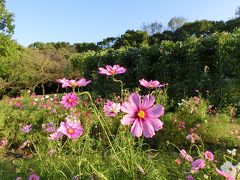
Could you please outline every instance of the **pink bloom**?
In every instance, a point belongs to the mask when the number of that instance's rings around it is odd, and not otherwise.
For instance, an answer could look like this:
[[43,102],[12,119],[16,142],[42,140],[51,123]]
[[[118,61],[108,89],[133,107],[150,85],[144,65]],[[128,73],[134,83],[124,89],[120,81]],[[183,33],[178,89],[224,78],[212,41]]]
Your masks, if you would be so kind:
[[63,104],[66,109],[76,106],[78,103],[78,98],[76,94],[74,93],[69,93],[65,94],[62,98],[62,101],[59,103]]
[[159,81],[156,80],[152,81],[154,80],[149,81],[149,82],[144,79],[140,80],[139,79],[140,84],[145,87],[148,88],[159,88],[165,86],[164,84],[160,84]]
[[175,162],[178,166],[179,165],[182,163],[181,159],[176,159]]
[[126,69],[122,67],[121,67],[118,65],[114,65],[113,67],[109,65],[107,65],[106,68],[107,69],[105,69],[101,67],[99,68],[99,72],[100,74],[104,74],[110,76],[117,74],[121,74],[126,72]]
[[190,175],[189,174],[186,178],[186,180],[194,180],[194,177]]
[[4,138],[0,140],[0,148],[7,146],[8,142],[9,141],[5,138]]
[[56,140],[56,141],[62,138],[63,134],[62,132],[56,131],[51,134],[50,135],[49,140]]
[[52,133],[56,131],[56,128],[54,127],[54,123],[52,122],[46,124],[42,124],[42,129],[49,133]]
[[195,143],[196,140],[200,140],[200,137],[195,133],[190,133],[192,134],[188,134],[186,138],[188,140],[192,142],[190,143]]
[[63,79],[59,79],[56,81],[62,84],[62,88],[65,88],[71,86],[69,84],[69,80],[64,78]]
[[158,118],[164,114],[164,107],[161,105],[153,105],[155,101],[155,100],[154,96],[149,95],[145,95],[142,100],[140,95],[136,93],[132,93],[129,98],[129,102],[124,102],[121,107],[121,110],[127,114],[121,119],[121,123],[124,125],[128,125],[133,124],[131,128],[131,132],[133,136],[139,137],[143,134],[146,138],[150,138],[154,136],[155,135],[155,131],[161,130],[163,126],[163,122]]
[[184,130],[185,128],[185,124],[187,124],[183,121],[179,121],[178,126],[179,130]]
[[216,172],[221,176],[225,177],[226,180],[235,180],[235,177],[226,173],[222,171],[217,168],[216,167]]
[[214,156],[212,152],[208,151],[206,151],[205,154],[205,158],[210,161],[213,161],[214,160]]
[[28,180],[40,180],[40,177],[34,173],[32,173],[28,178]]
[[107,101],[104,105],[104,110],[105,116],[111,116],[113,117],[117,115],[120,111],[121,106],[120,103],[115,103],[108,100]]
[[18,101],[15,103],[16,108],[17,107],[21,107],[22,105],[22,103]]
[[79,137],[83,134],[83,129],[80,122],[79,121],[75,122],[71,121],[67,121],[65,122],[61,122],[58,131],[64,134],[70,138],[71,139],[75,139]]
[[76,86],[80,87],[85,86],[91,82],[91,80],[87,81],[86,80],[85,78],[82,78],[77,81],[73,80],[69,80],[69,85],[72,87],[76,87]]
[[201,169],[203,169],[205,166],[205,161],[202,159],[198,159],[193,162],[192,163],[192,170],[197,172],[198,171]]
[[25,133],[29,133],[32,129],[32,125],[30,124],[31,125],[26,125],[21,128],[21,131]]
[[184,159],[190,162],[193,162],[193,158],[183,149],[181,150],[180,151],[180,156]]
[[88,81],[87,82],[85,78],[83,78],[79,79],[78,81],[74,80],[70,80],[63,78],[64,79],[59,79],[56,81],[62,84],[62,88],[71,87],[75,87],[79,86],[77,87],[85,86],[91,82],[90,80]]

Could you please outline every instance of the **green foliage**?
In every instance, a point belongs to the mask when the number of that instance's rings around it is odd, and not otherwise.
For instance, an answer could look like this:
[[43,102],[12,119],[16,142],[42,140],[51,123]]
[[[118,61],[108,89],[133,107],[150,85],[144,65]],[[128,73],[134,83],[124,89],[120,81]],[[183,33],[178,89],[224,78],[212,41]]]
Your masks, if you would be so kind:
[[12,35],[14,32],[14,30],[15,26],[13,25],[14,19],[14,14],[7,11],[5,4],[5,0],[0,0],[0,34],[8,35]]

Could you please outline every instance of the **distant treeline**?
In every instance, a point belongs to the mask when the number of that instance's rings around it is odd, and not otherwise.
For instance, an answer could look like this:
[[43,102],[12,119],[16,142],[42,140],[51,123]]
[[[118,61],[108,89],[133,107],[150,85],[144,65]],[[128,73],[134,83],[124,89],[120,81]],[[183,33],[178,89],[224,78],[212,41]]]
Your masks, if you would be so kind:
[[165,83],[169,83],[169,87],[168,91],[170,96],[177,101],[185,96],[189,96],[194,95],[195,90],[199,90],[204,95],[209,97],[211,101],[217,105],[221,105],[224,103],[231,103],[236,106],[240,106],[240,38],[240,17],[226,22],[220,21],[209,21],[205,20],[185,23],[180,27],[171,31],[167,30],[153,34],[139,30],[129,30],[119,37],[109,37],[97,43],[79,43],[71,44],[67,42],[47,43],[35,42],[25,49],[12,40],[10,36],[5,34],[0,34],[0,94],[16,94],[23,90],[30,89],[38,93],[54,93],[62,89],[54,82],[58,78],[79,78],[82,76],[93,81],[88,88],[96,94],[106,96],[112,90],[119,94],[119,91],[111,80],[97,74],[97,70],[99,66],[118,64],[127,68],[127,74],[116,77],[123,80],[126,88],[133,89],[139,84],[138,80],[144,78],[148,80],[155,79]]

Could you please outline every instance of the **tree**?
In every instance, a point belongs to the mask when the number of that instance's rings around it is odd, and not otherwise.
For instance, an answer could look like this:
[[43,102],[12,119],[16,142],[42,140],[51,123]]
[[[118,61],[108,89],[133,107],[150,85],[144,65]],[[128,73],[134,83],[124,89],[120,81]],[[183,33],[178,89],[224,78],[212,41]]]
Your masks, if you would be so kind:
[[7,11],[5,4],[5,0],[0,0],[0,33],[3,34],[7,35],[11,35],[15,32],[14,31],[15,26],[13,25],[14,19],[14,14],[10,12]]
[[186,19],[182,17],[173,17],[173,19],[172,17],[168,23],[168,28],[173,32],[177,29],[184,25],[186,23]]
[[238,7],[237,7],[235,11],[235,15],[236,17],[240,17],[240,6]]
[[142,28],[142,30],[146,32],[150,35],[157,34],[155,33],[160,33],[162,31],[163,25],[160,23],[156,21],[155,22],[146,24],[147,23],[143,23]]

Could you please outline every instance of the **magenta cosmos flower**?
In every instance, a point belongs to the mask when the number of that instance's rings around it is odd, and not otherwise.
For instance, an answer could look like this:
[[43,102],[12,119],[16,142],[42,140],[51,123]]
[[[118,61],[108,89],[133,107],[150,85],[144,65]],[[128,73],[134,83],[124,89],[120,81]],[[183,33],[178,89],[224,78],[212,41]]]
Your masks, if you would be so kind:
[[210,161],[213,161],[214,160],[214,156],[212,152],[208,151],[206,151],[205,154],[205,158]]
[[205,161],[202,159],[198,159],[193,162],[192,163],[192,170],[197,172],[198,171],[201,169],[203,169],[205,166]]
[[77,80],[70,80],[63,78],[64,79],[59,79],[56,81],[62,84],[62,88],[71,87],[80,87],[85,86],[91,82],[90,80],[88,81],[84,78],[82,78],[76,81]]
[[76,94],[74,93],[68,93],[64,95],[61,100],[63,100],[59,103],[63,104],[66,109],[76,106],[78,103],[78,98]]
[[40,180],[40,178],[37,174],[33,173],[28,177],[28,180]]
[[235,180],[235,177],[231,175],[229,175],[229,174],[222,171],[217,168],[216,167],[216,172],[221,176],[225,177],[226,180]]
[[133,136],[139,137],[143,134],[146,138],[150,138],[154,136],[156,131],[160,130],[163,126],[163,122],[158,118],[164,114],[164,107],[161,105],[154,105],[155,100],[154,96],[149,95],[145,95],[142,100],[140,95],[136,93],[132,93],[129,98],[129,102],[124,102],[121,107],[121,110],[127,114],[121,119],[121,123],[124,125],[128,125],[133,124],[131,128],[131,132]]
[[117,74],[121,74],[126,72],[126,69],[122,67],[121,67],[118,65],[114,65],[113,67],[109,65],[107,65],[106,68],[107,69],[105,69],[101,67],[99,68],[99,72],[100,74],[104,74],[110,76]]
[[60,128],[59,126],[58,131],[64,134],[71,139],[75,139],[79,137],[83,134],[83,129],[80,122],[79,121],[75,122],[71,121],[67,121],[65,122],[61,122],[60,124]]
[[139,84],[147,88],[159,88],[165,86],[164,84],[160,84],[160,82],[156,80],[153,80],[149,81],[149,82],[144,79],[138,81],[141,83]]
[[116,103],[109,101],[111,100],[106,100],[108,101],[104,104],[104,112],[105,116],[111,116],[113,117],[117,115],[120,111],[121,106],[120,103]]

